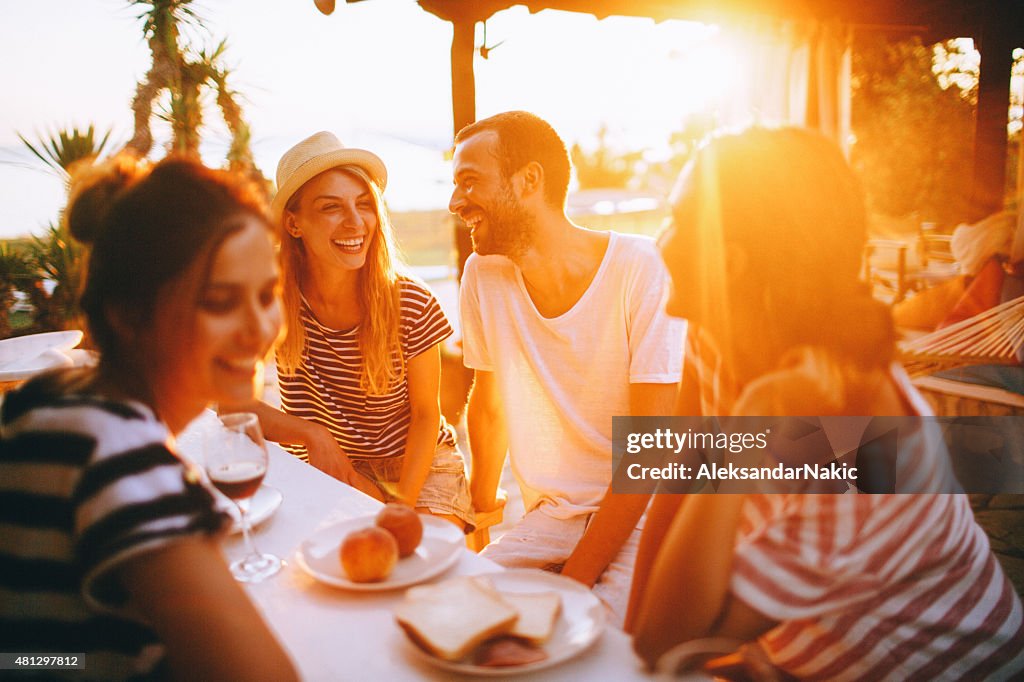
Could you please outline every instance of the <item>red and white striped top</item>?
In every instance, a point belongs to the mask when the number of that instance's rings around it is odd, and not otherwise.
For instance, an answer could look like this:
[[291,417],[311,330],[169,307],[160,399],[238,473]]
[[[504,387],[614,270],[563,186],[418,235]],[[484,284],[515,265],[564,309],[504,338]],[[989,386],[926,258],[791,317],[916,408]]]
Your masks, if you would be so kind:
[[[282,408],[286,413],[322,424],[330,430],[346,454],[355,458],[381,458],[397,456],[404,452],[410,419],[408,382],[405,377],[384,395],[368,395],[360,386],[363,358],[358,346],[358,327],[346,330],[336,330],[321,325],[304,301],[300,317],[306,333],[306,347],[300,367],[292,374],[279,374],[279,380]],[[399,339],[402,353],[406,362],[435,346],[454,332],[435,297],[424,283],[402,276],[399,280],[400,292],[400,320]],[[455,432],[442,417],[437,442],[455,446]],[[289,450],[304,460],[309,460],[305,448],[297,445],[285,445]]]
[[1024,626],[1021,603],[990,550],[986,533],[975,523],[966,496],[942,494],[896,495],[765,495],[752,497],[744,509],[734,561],[731,591],[751,607],[780,621],[780,625],[761,637],[760,643],[776,666],[802,679],[854,680],[909,679],[1010,679],[1024,671]]
[[[986,533],[976,524],[966,494],[805,494],[801,495],[753,495],[744,506],[734,557],[731,592],[744,602],[781,623],[761,637],[759,643],[777,667],[801,679],[860,680],[1012,679],[1024,672],[1024,613],[1019,599],[991,551]],[[907,437],[901,438],[898,460],[906,465],[896,472],[903,490],[947,490],[950,473],[940,432],[924,421]],[[891,376],[912,411],[919,417],[931,417],[931,410],[899,365],[892,365]]]

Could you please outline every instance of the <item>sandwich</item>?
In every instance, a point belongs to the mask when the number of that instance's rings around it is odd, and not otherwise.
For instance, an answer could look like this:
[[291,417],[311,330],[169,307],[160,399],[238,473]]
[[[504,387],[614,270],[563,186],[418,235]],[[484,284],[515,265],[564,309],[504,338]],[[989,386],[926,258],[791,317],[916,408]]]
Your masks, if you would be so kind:
[[551,636],[561,609],[561,600],[558,594],[554,592],[544,593],[502,593],[502,599],[517,611],[518,617],[508,634],[522,639],[534,645],[541,645]]
[[397,621],[413,642],[432,655],[448,661],[457,661],[465,658],[484,641],[510,631],[519,617],[517,610],[504,601],[487,580],[469,577],[459,577],[438,584],[411,588],[406,594],[405,600],[397,606],[394,613]]
[[541,645],[551,636],[561,609],[561,598],[556,592],[533,593],[505,592],[498,592],[486,578],[475,578],[483,583],[483,588],[491,590],[493,594],[516,610],[518,617],[507,634],[521,639],[534,645]]

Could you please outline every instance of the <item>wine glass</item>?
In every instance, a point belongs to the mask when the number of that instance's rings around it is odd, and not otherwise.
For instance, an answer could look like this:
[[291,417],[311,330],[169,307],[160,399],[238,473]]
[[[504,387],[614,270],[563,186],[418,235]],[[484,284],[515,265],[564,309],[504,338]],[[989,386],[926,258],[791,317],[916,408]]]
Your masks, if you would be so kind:
[[238,507],[247,555],[231,564],[231,572],[238,581],[256,583],[278,572],[283,564],[275,555],[259,552],[251,535],[249,513],[249,502],[259,488],[268,468],[268,457],[266,447],[257,416],[252,413],[232,413],[219,416],[223,428],[217,437],[207,439],[205,450],[205,467],[211,483],[221,492],[232,500]]

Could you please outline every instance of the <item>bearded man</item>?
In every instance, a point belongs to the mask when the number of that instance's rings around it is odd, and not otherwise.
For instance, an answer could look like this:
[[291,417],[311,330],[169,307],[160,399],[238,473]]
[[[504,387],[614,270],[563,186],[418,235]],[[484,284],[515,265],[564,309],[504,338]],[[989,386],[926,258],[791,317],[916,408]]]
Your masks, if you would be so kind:
[[475,253],[467,260],[460,293],[464,362],[476,375],[466,411],[472,458],[471,495],[478,514],[497,509],[496,491],[507,450],[527,513],[513,528],[481,553],[503,566],[552,569],[592,587],[621,623],[627,603],[639,533],[649,496],[612,494],[612,416],[671,415],[681,371],[685,323],[666,317],[662,304],[666,278],[653,238],[590,230],[572,223],[564,211],[571,167],[564,142],[547,122],[528,112],[506,112],[467,126],[456,135],[453,194],[448,208],[469,225]]

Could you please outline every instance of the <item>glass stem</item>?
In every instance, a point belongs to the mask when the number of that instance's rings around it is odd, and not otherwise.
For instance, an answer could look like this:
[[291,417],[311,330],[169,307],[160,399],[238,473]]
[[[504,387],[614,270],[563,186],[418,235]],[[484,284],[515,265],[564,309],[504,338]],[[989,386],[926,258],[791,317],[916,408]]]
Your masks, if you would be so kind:
[[260,556],[260,552],[256,546],[252,536],[249,515],[249,499],[238,500],[236,504],[239,509],[244,542],[247,554],[247,559],[255,558]]

